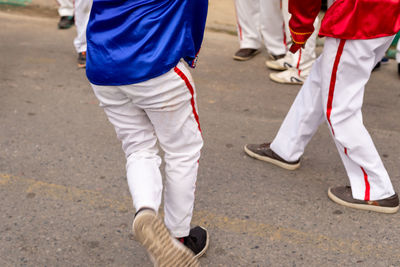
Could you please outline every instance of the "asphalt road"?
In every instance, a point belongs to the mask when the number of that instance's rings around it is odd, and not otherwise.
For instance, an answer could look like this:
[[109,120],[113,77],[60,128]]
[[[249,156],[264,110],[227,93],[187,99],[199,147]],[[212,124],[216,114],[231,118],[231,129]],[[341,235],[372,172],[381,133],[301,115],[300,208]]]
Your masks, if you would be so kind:
[[[132,207],[124,170],[125,161],[119,142],[92,92],[83,70],[76,67],[76,55],[72,43],[75,33],[75,28],[63,31],[56,29],[57,18],[12,13],[2,10],[0,16],[0,266],[151,266],[145,251],[132,239],[131,226],[134,211]],[[340,207],[327,198],[327,187],[348,183],[346,175],[338,154],[325,125],[321,126],[307,148],[299,170],[291,172],[251,159],[244,154],[243,147],[246,143],[260,143],[273,138],[299,89],[297,86],[275,84],[267,78],[269,72],[264,66],[266,52],[247,62],[234,62],[231,57],[238,47],[236,36],[207,30],[197,69],[192,72],[197,86],[199,112],[205,143],[200,163],[193,223],[205,226],[210,232],[211,242],[208,252],[200,261],[205,266],[400,266],[400,214],[386,215]],[[400,190],[400,119],[400,81],[396,73],[395,62],[392,61],[373,74],[367,86],[363,111],[365,124],[369,130],[382,157],[396,189]]]

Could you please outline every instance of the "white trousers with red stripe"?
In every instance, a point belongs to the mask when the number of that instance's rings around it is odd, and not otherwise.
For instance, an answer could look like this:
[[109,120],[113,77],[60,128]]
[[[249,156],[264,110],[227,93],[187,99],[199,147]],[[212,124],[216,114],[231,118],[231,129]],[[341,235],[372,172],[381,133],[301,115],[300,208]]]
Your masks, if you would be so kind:
[[[295,54],[288,52],[287,56],[291,65],[298,70],[298,75],[303,77],[307,77],[311,69],[312,65],[316,59],[316,53],[315,51],[317,43],[319,19],[317,16],[313,24],[315,29],[313,33],[307,41],[304,48],[299,49]],[[290,37],[291,36],[289,26],[289,21],[292,15],[288,11],[288,0],[282,0],[282,12],[284,20],[286,39],[291,42]]]
[[327,122],[350,181],[353,197],[362,200],[379,200],[393,195],[394,191],[391,181],[371,138],[363,123],[361,110],[362,106],[365,86],[369,79],[372,69],[383,56],[392,41],[393,36],[366,40],[343,40],[332,38],[326,38],[323,52],[314,64],[309,76],[297,96],[271,145],[271,149],[287,161],[294,161],[299,159],[302,155],[306,146],[322,122]]
[[94,91],[110,122],[114,125],[117,136],[122,142],[122,147],[125,153],[127,161],[126,166],[128,184],[136,210],[147,207],[158,211],[161,202],[163,187],[162,176],[159,169],[162,160],[158,154],[157,142],[164,152],[165,167],[164,200],[165,224],[174,236],[179,237],[188,236],[193,209],[199,157],[203,142],[198,119],[196,104],[196,94],[194,84],[190,74],[183,64],[179,63],[176,67],[163,75],[140,83],[123,86],[104,86],[92,85]]
[[270,54],[275,55],[282,55],[286,54],[286,49],[283,17],[280,5],[280,0],[235,0],[235,4],[237,17],[237,26],[240,48],[248,48],[259,49],[264,45]]

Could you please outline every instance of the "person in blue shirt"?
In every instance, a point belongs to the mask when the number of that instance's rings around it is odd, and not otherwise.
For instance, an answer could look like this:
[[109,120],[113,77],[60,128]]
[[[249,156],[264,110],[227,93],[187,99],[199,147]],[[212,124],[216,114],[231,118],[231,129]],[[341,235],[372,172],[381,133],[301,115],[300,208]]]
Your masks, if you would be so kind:
[[[136,213],[133,222],[133,231],[136,238],[147,250],[156,266],[199,266],[198,258],[205,253],[209,243],[209,238],[206,230],[200,226],[190,229],[194,203],[194,198],[200,153],[203,143],[196,102],[196,92],[194,82],[184,62],[194,68],[203,38],[209,0],[94,0],[87,29],[87,58],[86,73],[95,93],[109,120],[113,125],[126,156],[126,169],[128,183]],[[162,176],[159,168],[162,160],[158,154],[159,146],[164,151],[165,179],[163,188]],[[164,190],[164,222],[157,216]]]

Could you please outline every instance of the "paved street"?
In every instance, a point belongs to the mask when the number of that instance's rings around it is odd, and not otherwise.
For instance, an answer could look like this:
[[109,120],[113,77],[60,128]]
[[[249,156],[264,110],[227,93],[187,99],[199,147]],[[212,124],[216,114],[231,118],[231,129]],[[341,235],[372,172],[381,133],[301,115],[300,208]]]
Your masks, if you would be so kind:
[[[125,161],[120,144],[97,101],[85,76],[85,71],[76,67],[76,55],[72,42],[76,29],[57,30],[58,16],[28,14],[1,8],[0,14],[0,266],[151,266],[145,251],[132,239],[131,226],[134,212],[125,176]],[[238,48],[237,38],[229,33],[231,26],[219,31],[214,24],[208,26],[197,69],[192,71],[197,88],[199,115],[205,143],[200,162],[193,224],[203,225],[209,230],[211,242],[208,252],[200,261],[203,266],[400,266],[400,214],[388,215],[350,209],[335,204],[327,198],[328,187],[348,184],[345,171],[326,125],[322,125],[306,149],[300,170],[288,171],[247,157],[243,151],[245,143],[257,143],[272,140],[300,87],[274,83],[268,79],[269,70],[265,68],[266,51],[247,63],[232,61],[232,55]],[[364,121],[372,136],[396,189],[400,191],[400,85],[395,62],[392,60],[374,73],[366,89],[363,111]]]

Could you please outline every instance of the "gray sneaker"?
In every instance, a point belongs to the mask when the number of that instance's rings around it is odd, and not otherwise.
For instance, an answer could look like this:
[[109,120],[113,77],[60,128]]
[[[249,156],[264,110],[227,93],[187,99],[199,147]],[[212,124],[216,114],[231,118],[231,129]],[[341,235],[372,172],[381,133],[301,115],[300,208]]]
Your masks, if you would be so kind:
[[273,151],[272,151],[270,147],[270,143],[264,143],[262,144],[248,144],[244,146],[244,151],[251,157],[274,164],[275,165],[288,170],[294,170],[300,167],[300,159],[296,161],[292,162],[288,162],[283,159]]
[[347,207],[384,213],[396,213],[399,208],[399,199],[397,193],[390,197],[380,200],[370,201],[358,200],[353,198],[351,188],[350,186],[341,186],[339,187],[329,188],[328,193],[329,198],[336,203]]
[[252,58],[260,52],[258,49],[247,48],[243,48],[243,49],[238,50],[233,57],[234,60],[243,61],[244,61],[248,60]]
[[146,209],[139,212],[135,217],[133,224],[133,231],[135,238],[147,251],[151,259],[155,266],[164,267],[177,267],[175,266],[200,267],[199,263],[192,251],[176,239],[172,237],[162,221],[157,216],[154,211]]

